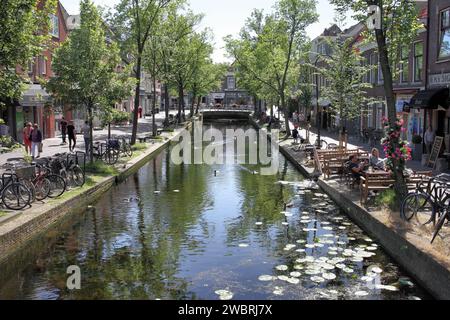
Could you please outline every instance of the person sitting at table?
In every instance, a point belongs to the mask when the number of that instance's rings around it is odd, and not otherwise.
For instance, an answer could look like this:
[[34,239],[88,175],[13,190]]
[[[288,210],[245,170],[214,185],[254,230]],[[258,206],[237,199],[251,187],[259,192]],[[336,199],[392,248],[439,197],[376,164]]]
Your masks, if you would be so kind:
[[371,154],[369,158],[369,165],[375,170],[381,170],[385,171],[385,160],[381,158],[380,157],[380,153],[378,149],[377,148],[373,148],[371,152]]
[[355,180],[355,182],[359,185],[361,181],[361,177],[363,172],[366,165],[365,163],[361,162],[359,162],[357,155],[351,155],[349,159],[350,163],[348,168],[352,175]]

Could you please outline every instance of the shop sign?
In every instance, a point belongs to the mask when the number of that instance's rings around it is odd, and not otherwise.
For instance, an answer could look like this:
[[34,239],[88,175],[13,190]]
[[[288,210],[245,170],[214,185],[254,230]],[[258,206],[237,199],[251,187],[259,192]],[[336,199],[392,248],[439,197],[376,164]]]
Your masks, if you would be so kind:
[[429,78],[429,85],[432,86],[446,86],[450,85],[450,73],[441,73],[443,74],[438,74],[430,75]]

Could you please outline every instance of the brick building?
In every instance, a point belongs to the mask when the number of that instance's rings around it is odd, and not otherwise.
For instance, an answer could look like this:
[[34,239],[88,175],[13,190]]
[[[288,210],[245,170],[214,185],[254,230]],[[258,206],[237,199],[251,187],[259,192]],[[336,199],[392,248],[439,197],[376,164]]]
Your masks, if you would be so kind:
[[16,72],[24,74],[27,71],[30,81],[20,100],[13,103],[7,106],[6,115],[3,115],[9,128],[9,133],[16,141],[23,142],[22,132],[25,122],[38,123],[42,131],[45,138],[54,137],[57,127],[56,114],[63,108],[58,102],[52,101],[51,97],[42,87],[39,81],[41,79],[48,79],[53,76],[52,67],[52,53],[55,48],[67,38],[67,29],[65,21],[68,15],[62,5],[58,2],[55,14],[51,15],[51,26],[49,31],[52,37],[50,46],[38,56],[30,60],[28,66],[16,66]]

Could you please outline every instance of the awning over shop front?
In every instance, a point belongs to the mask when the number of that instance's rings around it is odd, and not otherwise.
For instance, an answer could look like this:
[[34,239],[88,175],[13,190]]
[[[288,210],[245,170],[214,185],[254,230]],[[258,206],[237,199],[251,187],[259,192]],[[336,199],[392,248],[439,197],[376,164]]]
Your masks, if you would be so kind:
[[20,105],[23,106],[43,106],[48,103],[51,103],[51,96],[40,86],[42,85],[35,84],[31,84],[23,94],[21,99],[19,101]]
[[411,99],[410,106],[412,108],[433,109],[437,109],[439,105],[447,108],[449,104],[449,88],[440,88],[438,89],[434,89],[424,90],[419,92]]

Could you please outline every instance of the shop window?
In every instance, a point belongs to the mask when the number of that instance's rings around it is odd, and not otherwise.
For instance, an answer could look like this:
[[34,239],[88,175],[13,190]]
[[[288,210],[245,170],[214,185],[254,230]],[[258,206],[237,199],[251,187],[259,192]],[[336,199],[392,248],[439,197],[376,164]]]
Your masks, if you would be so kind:
[[423,80],[423,75],[422,77],[423,71],[423,43],[419,42],[414,44],[414,80],[415,82],[419,82]]
[[450,58],[450,8],[441,12],[440,17],[440,33],[439,54],[439,59],[446,59]]

